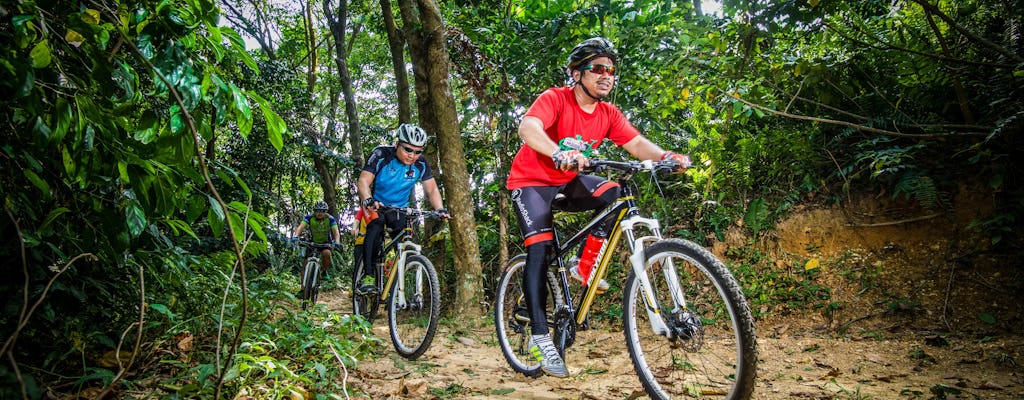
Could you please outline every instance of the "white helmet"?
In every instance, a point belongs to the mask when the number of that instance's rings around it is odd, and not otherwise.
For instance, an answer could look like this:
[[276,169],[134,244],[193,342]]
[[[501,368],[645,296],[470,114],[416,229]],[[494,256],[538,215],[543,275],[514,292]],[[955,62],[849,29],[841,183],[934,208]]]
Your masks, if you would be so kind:
[[397,140],[400,142],[404,142],[415,146],[422,147],[424,146],[427,140],[427,134],[423,129],[413,124],[406,123],[399,126],[396,132]]

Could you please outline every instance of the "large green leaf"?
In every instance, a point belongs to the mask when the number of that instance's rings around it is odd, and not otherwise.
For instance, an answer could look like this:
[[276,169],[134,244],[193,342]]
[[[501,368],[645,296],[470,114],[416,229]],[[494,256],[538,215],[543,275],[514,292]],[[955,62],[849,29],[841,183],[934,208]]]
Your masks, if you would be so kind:
[[125,216],[129,231],[132,237],[136,237],[146,228],[147,224],[145,213],[138,203],[134,201],[130,201],[125,208]]
[[30,52],[30,57],[32,61],[32,66],[35,68],[46,68],[51,62],[51,52],[47,41],[44,40],[37,43]]
[[279,153],[283,146],[283,135],[287,132],[287,128],[283,119],[270,107],[269,102],[254,92],[250,91],[249,95],[256,100],[260,107],[266,121],[268,130],[268,137],[270,142]]
[[231,95],[234,103],[236,123],[243,137],[247,137],[251,131],[253,124],[250,106],[243,92],[238,87],[233,84],[230,84]]
[[34,172],[31,169],[25,168],[22,171],[25,178],[29,180],[34,186],[36,186],[45,197],[50,197],[50,187],[48,183],[42,179]]

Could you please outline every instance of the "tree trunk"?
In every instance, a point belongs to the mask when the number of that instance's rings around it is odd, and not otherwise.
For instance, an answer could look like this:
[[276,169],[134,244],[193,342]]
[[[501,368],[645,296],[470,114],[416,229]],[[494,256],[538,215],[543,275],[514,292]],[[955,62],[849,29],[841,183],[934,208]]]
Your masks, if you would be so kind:
[[328,21],[329,28],[334,39],[335,57],[338,75],[345,101],[345,113],[348,120],[348,132],[351,149],[351,157],[357,165],[362,165],[364,161],[361,145],[360,125],[357,110],[357,105],[352,86],[351,76],[347,66],[347,57],[348,51],[345,45],[345,41],[347,21],[347,0],[340,0],[336,12],[332,12],[331,5],[331,0],[323,0],[323,9]]
[[410,47],[421,126],[437,135],[441,162],[442,180],[447,195],[446,204],[452,215],[450,225],[457,280],[453,313],[462,317],[478,318],[483,315],[483,290],[481,261],[473,216],[474,209],[471,188],[455,105],[449,86],[449,60],[445,40],[445,31],[436,0],[399,0],[405,35]]
[[396,82],[396,93],[398,105],[398,124],[411,122],[411,113],[409,83],[408,76],[406,72],[404,54],[404,39],[401,35],[394,18],[390,0],[380,0],[381,8],[388,39]]

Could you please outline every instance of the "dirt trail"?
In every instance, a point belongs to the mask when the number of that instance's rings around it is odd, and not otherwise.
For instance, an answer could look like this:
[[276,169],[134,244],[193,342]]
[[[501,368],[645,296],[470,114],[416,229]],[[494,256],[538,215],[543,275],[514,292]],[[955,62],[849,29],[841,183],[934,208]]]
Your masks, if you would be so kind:
[[[840,208],[797,209],[793,216],[780,223],[761,247],[774,262],[775,273],[802,276],[814,260],[814,285],[821,285],[829,293],[827,313],[808,304],[792,309],[785,304],[762,305],[757,323],[759,358],[755,399],[1024,399],[1024,304],[1019,301],[1024,270],[1006,267],[1020,262],[962,245],[985,242],[962,237],[957,227],[968,226],[975,213],[990,209],[977,191],[966,190],[957,196],[957,224],[943,218],[920,218],[918,209],[884,202],[885,197],[867,197]],[[377,359],[361,362],[350,380],[353,387],[373,399],[408,398],[630,399],[646,397],[630,363],[620,326],[591,321],[594,329],[581,332],[565,357],[572,376],[565,379],[546,377],[530,379],[513,372],[507,365],[496,342],[493,325],[488,317],[480,321],[457,321],[458,326],[441,326],[431,347],[421,359],[411,363],[394,354],[384,319],[377,321],[374,332],[381,340]],[[739,228],[726,233],[726,241],[714,243],[713,252],[724,258],[729,248],[743,248],[750,243]],[[349,312],[347,296],[340,291],[323,295],[332,311]]]
[[[1011,337],[990,341],[974,341],[930,338],[881,340],[869,339],[837,339],[811,331],[790,331],[785,322],[759,327],[759,367],[755,399],[938,399],[936,391],[945,392],[948,399],[1024,399],[1024,369],[1008,361],[1000,366],[996,355],[1008,355],[1019,360],[1024,349],[1024,338]],[[349,384],[366,398],[390,399],[491,398],[524,399],[605,399],[646,398],[634,373],[618,326],[600,326],[580,333],[577,344],[570,348],[566,358],[572,375],[565,379],[546,377],[532,379],[513,372],[507,365],[496,343],[492,324],[465,322],[478,328],[441,326],[431,348],[417,361],[407,361],[396,354],[391,347],[385,320],[377,320],[373,333],[382,340],[375,360],[364,360],[350,375]],[[332,311],[350,313],[346,292],[332,291],[320,295]]]

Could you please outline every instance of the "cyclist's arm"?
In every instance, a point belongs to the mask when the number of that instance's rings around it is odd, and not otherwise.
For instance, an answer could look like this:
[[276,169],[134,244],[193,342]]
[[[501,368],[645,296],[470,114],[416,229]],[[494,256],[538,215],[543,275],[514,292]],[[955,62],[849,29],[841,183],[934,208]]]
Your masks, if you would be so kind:
[[558,145],[549,138],[544,128],[543,123],[539,118],[532,116],[525,116],[520,124],[518,132],[521,138],[527,146],[541,154],[550,157],[555,151],[559,150]]
[[634,157],[641,160],[652,160],[656,161],[660,160],[663,155],[666,151],[641,135],[638,135],[626,143],[622,147]]
[[[528,147],[541,154],[550,157],[560,150],[559,146],[550,138],[544,128],[544,123],[540,118],[528,115],[524,117],[519,127],[518,133]],[[568,166],[559,168],[565,169],[576,168],[581,169],[589,165],[588,158],[575,151],[576,164],[572,167]]]
[[332,243],[340,243],[341,239],[339,228],[338,227],[336,223],[331,229],[332,233]]
[[362,170],[357,181],[357,193],[359,197],[360,201],[360,206],[368,198],[372,197],[371,186],[375,179],[375,174],[365,170]]
[[303,233],[307,226],[305,221],[304,219],[296,229],[293,236],[294,238],[298,238]]
[[428,199],[433,207],[433,209],[438,210],[444,208],[441,194],[435,179],[432,178],[427,180],[422,181],[424,191]]

